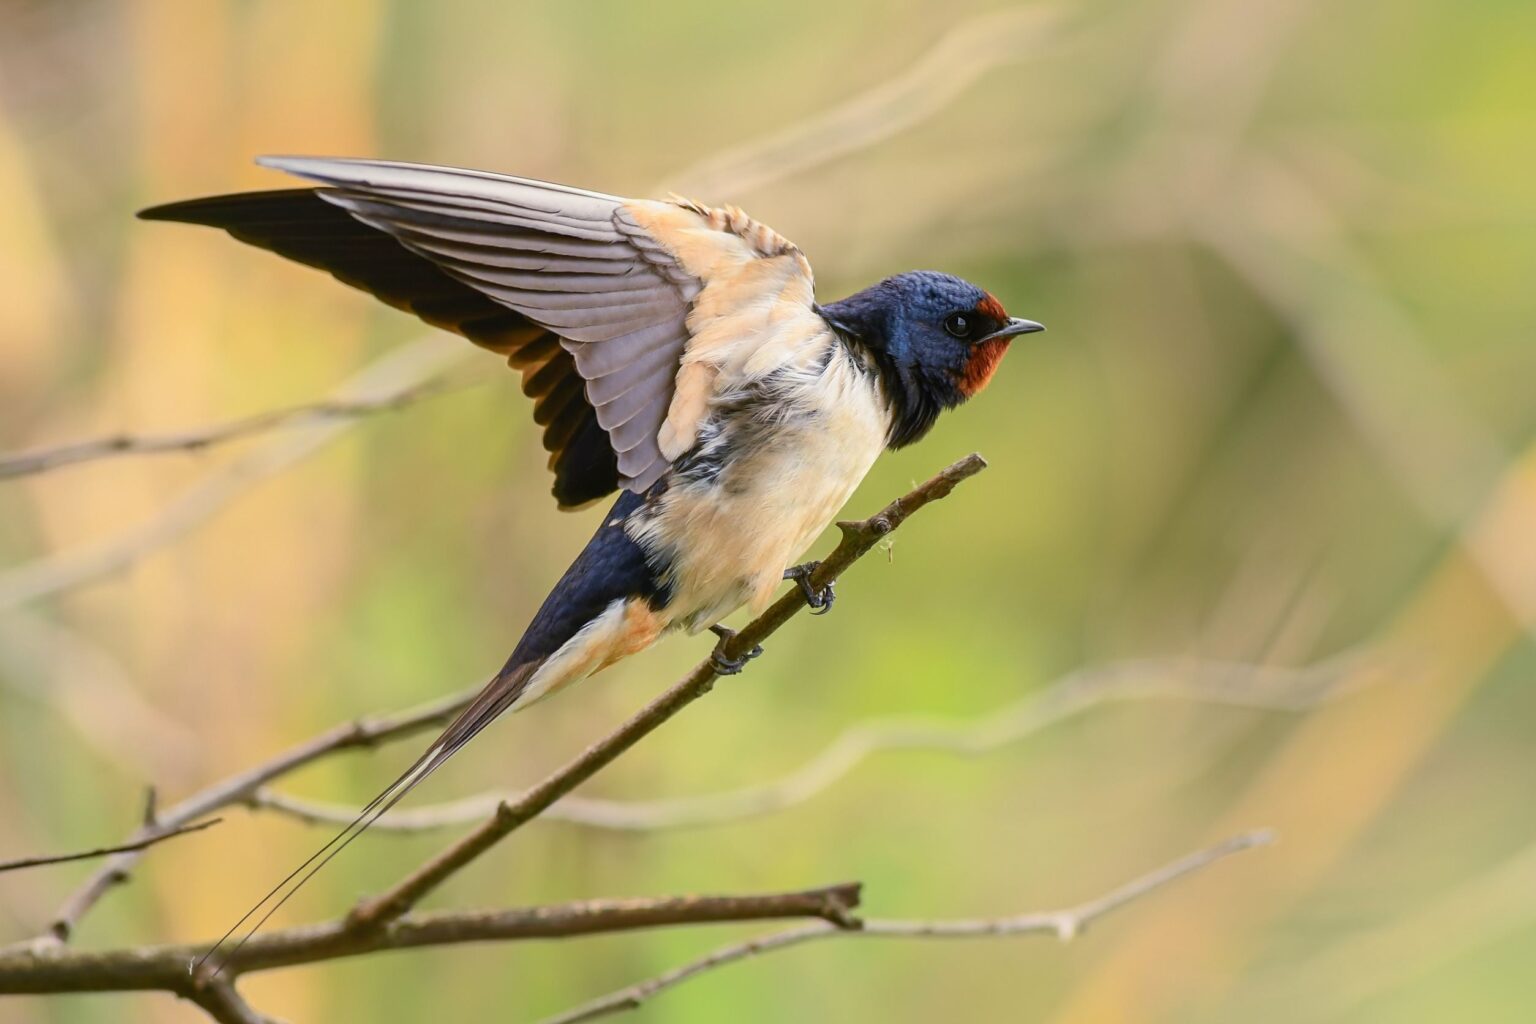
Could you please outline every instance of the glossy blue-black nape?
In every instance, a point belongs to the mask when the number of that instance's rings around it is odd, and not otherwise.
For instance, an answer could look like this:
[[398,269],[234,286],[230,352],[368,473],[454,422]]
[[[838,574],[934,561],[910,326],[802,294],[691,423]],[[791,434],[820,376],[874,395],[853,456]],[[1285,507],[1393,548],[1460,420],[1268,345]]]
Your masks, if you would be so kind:
[[[1008,318],[1000,303],[986,291],[954,275],[925,270],[897,274],[846,298],[818,308],[835,329],[870,353],[879,369],[892,410],[889,447],[900,448],[924,437],[944,409],[952,408],[969,397],[962,386],[968,362],[973,354],[972,342],[1002,327]],[[966,316],[964,334],[952,329],[958,316]]]

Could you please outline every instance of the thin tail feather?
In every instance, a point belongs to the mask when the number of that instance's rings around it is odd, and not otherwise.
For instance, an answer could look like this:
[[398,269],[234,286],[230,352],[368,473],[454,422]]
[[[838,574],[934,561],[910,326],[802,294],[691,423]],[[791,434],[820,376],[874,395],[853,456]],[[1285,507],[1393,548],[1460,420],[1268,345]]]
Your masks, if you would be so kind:
[[190,966],[193,973],[215,957],[228,940],[249,920],[271,904],[227,954],[215,963],[213,974],[218,973],[283,905],[336,856],[501,714],[513,706],[526,689],[528,680],[542,663],[542,659],[500,672],[454,720],[434,742],[411,766],[364,806],[350,823],[284,878],[227,930],[214,945]]

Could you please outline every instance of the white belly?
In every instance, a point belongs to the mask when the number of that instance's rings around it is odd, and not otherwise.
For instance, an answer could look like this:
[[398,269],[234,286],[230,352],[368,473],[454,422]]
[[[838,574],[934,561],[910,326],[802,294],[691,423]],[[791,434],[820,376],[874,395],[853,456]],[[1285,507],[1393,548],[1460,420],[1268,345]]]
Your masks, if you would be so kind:
[[728,453],[718,473],[708,480],[673,479],[653,510],[636,518],[635,538],[669,564],[672,597],[665,611],[671,625],[695,632],[715,623],[745,603],[756,613],[768,604],[781,581],[783,572],[834,519],[884,447],[888,429],[886,413],[874,386],[841,354],[830,360],[825,370],[773,397],[771,422],[764,423],[764,409],[737,410],[737,420],[724,420],[720,443]]

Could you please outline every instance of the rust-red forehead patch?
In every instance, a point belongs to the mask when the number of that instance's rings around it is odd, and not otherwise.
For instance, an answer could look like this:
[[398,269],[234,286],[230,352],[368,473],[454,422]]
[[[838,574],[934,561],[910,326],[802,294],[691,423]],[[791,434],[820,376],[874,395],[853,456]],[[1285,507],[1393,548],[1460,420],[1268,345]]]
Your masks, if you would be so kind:
[[1001,303],[990,293],[986,293],[984,298],[976,306],[976,310],[1000,322],[1006,322],[1009,318]]

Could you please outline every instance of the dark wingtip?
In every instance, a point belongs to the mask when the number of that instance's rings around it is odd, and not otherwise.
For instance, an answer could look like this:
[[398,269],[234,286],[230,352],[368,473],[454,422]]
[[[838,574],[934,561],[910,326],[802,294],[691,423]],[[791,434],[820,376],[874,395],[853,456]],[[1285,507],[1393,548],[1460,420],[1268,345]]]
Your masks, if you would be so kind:
[[136,219],[147,221],[172,221],[180,219],[175,215],[176,207],[182,204],[171,203],[140,209],[134,215]]
[[138,211],[135,215],[137,219],[148,221],[159,221],[217,225],[219,221],[210,219],[209,215],[218,210],[228,209],[231,204],[232,196],[215,196],[178,201],[149,207]]
[[313,216],[317,208],[329,205],[316,200],[319,189],[310,187],[284,190],[249,192],[200,197],[153,206],[138,211],[135,215],[139,220],[177,222],[227,228],[240,224],[270,221],[274,218]]

